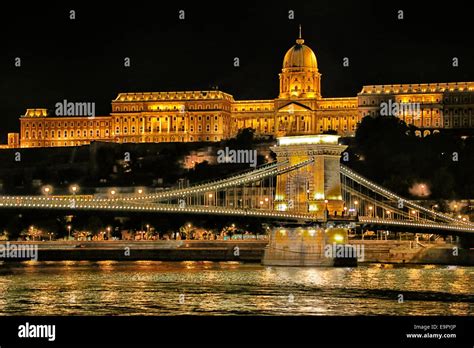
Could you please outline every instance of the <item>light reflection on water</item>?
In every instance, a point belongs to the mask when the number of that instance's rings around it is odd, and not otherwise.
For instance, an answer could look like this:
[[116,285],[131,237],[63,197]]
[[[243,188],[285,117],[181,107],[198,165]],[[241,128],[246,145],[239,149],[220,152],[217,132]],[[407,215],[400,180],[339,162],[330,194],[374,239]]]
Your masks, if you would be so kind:
[[[377,264],[352,268],[320,268],[266,267],[256,264],[243,264],[236,262],[157,262],[153,261],[121,262],[110,261],[92,262],[84,261],[78,262],[66,261],[62,262],[29,262],[0,265],[0,315],[472,315],[474,311],[474,268],[455,266],[398,266]],[[403,294],[405,303],[398,303],[398,294]]]

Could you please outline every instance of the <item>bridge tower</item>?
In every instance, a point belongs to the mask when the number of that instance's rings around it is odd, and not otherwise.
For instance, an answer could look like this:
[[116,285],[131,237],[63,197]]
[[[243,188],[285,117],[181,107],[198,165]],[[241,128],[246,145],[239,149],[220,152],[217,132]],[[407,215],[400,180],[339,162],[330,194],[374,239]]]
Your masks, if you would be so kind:
[[[274,204],[276,210],[285,211],[293,211],[301,213],[310,213],[315,216],[319,225],[274,227],[270,230],[270,239],[265,251],[262,263],[266,265],[285,266],[317,266],[352,265],[357,263],[354,255],[352,246],[347,245],[348,241],[347,227],[338,226],[338,220],[346,220],[340,176],[340,154],[348,147],[338,144],[339,135],[318,135],[280,137],[276,146],[272,147],[272,151],[276,153],[278,162],[287,162],[292,165],[312,160],[312,162],[294,171],[278,175],[276,185]],[[333,247],[342,249],[342,254],[350,256],[342,259],[328,253]]]
[[272,151],[276,153],[278,162],[289,161],[290,165],[313,159],[312,163],[298,170],[280,175],[277,178],[274,206],[276,210],[284,211],[309,212],[315,214],[318,219],[326,219],[330,216],[341,216],[344,211],[344,203],[342,197],[340,175],[340,155],[348,146],[338,144],[339,135],[314,135],[279,137],[277,145],[272,147]]

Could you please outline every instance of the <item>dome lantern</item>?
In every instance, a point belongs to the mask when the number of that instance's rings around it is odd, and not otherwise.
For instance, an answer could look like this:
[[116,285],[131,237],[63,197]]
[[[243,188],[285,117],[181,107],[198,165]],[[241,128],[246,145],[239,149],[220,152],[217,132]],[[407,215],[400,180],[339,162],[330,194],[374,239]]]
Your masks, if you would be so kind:
[[304,40],[301,33],[301,26],[300,24],[298,37],[295,44],[289,49],[284,56],[282,72],[280,75],[280,98],[316,98],[321,97],[320,90],[320,80],[321,74],[319,74],[316,56],[311,48],[304,44]]

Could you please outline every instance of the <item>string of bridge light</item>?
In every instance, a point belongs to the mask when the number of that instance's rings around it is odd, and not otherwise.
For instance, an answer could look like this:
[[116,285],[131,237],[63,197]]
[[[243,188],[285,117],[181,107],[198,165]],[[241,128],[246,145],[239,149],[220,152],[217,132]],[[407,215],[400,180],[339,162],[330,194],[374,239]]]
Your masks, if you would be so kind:
[[181,207],[177,205],[160,204],[156,204],[117,205],[83,204],[72,206],[68,204],[55,204],[55,202],[47,203],[26,203],[28,202],[17,203],[12,202],[10,203],[0,203],[0,206],[13,207],[46,208],[60,209],[64,208],[73,209],[99,209],[108,210],[112,209],[117,210],[157,211],[203,213],[211,213],[237,215],[239,215],[273,217],[278,217],[302,219],[316,220],[317,218],[312,214],[280,212],[278,211],[264,211],[252,209],[232,209],[224,207],[215,207],[211,208],[206,206],[200,206]]
[[458,226],[441,224],[427,223],[411,222],[407,222],[396,220],[392,220],[376,218],[368,218],[363,216],[359,216],[359,221],[366,223],[381,223],[394,225],[409,226],[428,227],[445,229],[452,230],[465,231],[469,231],[474,232],[474,228],[465,226]]
[[[207,184],[203,187],[199,186],[184,190],[176,190],[154,195],[145,196],[145,198],[153,197],[155,199],[159,198],[170,199],[174,197],[177,197],[188,194],[193,194],[227,187],[235,185],[243,184],[270,176],[277,175],[288,171],[295,170],[314,161],[311,159],[282,169],[276,168],[265,168],[265,172],[245,177],[234,178],[217,181],[218,183]],[[113,202],[128,201],[132,199],[128,197],[124,198],[109,198],[105,199],[87,198],[77,198],[73,196],[66,198],[35,196],[2,196],[0,199],[13,200],[52,200],[61,202],[62,201],[67,201],[69,205],[73,202],[79,202],[83,201],[88,202],[102,203]],[[278,164],[273,164],[273,166],[281,166],[289,161],[285,161]],[[163,197],[156,197],[160,195]]]
[[396,199],[405,203],[409,206],[414,207],[425,212],[425,213],[432,214],[450,221],[470,226],[474,224],[453,218],[444,214],[439,213],[435,211],[430,210],[415,203],[405,199],[397,195],[392,192],[385,189],[357,174],[348,168],[341,164],[341,172],[350,178],[358,182],[359,180],[377,190],[386,194],[388,198],[392,198]]
[[[288,161],[283,162],[267,164],[264,168],[260,168],[256,170],[242,174],[240,174],[230,178],[226,178],[209,182],[205,184],[201,184],[184,189],[177,189],[159,193],[147,195],[116,198],[94,199],[98,201],[123,200],[136,200],[159,199],[168,199],[185,195],[202,192],[209,190],[215,190],[215,186],[222,185],[226,183],[243,178],[249,178],[246,182],[254,180],[256,175],[259,179],[265,176],[258,176],[258,174],[262,174],[275,175],[275,168],[282,166],[288,163]],[[252,177],[248,177],[249,173],[254,175]]]

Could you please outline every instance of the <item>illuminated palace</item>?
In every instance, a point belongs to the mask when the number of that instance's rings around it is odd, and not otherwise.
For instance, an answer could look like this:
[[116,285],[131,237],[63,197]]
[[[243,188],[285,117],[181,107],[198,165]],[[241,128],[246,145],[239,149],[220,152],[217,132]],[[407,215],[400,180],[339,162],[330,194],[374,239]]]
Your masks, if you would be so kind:
[[39,147],[84,145],[94,141],[115,142],[119,143],[219,141],[233,136],[241,129],[249,127],[254,128],[257,135],[270,136],[317,134],[332,130],[343,136],[353,135],[357,125],[365,115],[379,115],[383,102],[419,103],[420,107],[417,113],[404,112],[396,115],[409,124],[413,124],[419,128],[420,135],[426,135],[444,128],[474,128],[474,82],[379,85],[364,86],[356,97],[330,98],[321,97],[321,75],[315,54],[303,41],[301,31],[296,43],[284,56],[282,71],[279,75],[279,96],[270,100],[234,100],[233,96],[218,90],[206,91],[120,93],[112,103],[111,115],[90,117],[74,115],[65,117],[49,114],[47,109],[29,109],[20,117],[21,133],[8,133],[8,147]]

